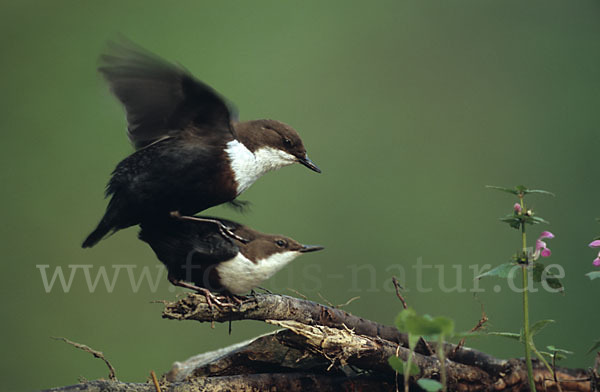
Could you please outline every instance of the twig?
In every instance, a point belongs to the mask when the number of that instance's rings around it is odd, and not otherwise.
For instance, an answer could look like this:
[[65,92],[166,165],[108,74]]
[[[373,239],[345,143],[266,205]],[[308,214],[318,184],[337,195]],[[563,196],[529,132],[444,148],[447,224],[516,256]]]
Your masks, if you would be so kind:
[[351,298],[344,303],[342,304],[335,305],[324,297],[324,296],[321,295],[321,293],[317,293],[322,300],[326,302],[329,306],[333,308],[340,309],[343,307],[348,305],[354,301],[361,298],[359,297],[361,296],[356,296]]
[[[396,369],[395,374],[395,392],[399,392],[398,377],[398,372]],[[400,345],[397,345],[395,355],[396,357],[400,357],[399,356]]]
[[401,287],[396,277],[394,275],[392,278],[392,281],[394,285],[396,293],[397,296],[402,303],[404,309],[407,309],[407,304],[400,292]]
[[325,298],[324,297],[319,291],[318,293],[317,293],[319,297],[331,307],[334,308],[336,308],[336,306],[331,302]]
[[75,347],[91,354],[95,357],[103,360],[107,366],[109,370],[109,379],[112,381],[117,381],[115,369],[108,360],[107,360],[102,352],[95,350],[86,345],[74,342],[70,340],[63,337],[51,337],[56,340],[60,340]]
[[419,351],[428,356],[431,356],[435,354],[435,352],[431,347],[427,341],[421,336],[418,340],[415,349],[415,351]]
[[360,299],[360,296],[356,296],[351,298],[347,301],[345,303],[336,305],[335,307],[339,309],[343,307],[348,305],[356,300]]
[[297,295],[301,297],[305,300],[308,300],[307,296],[306,296],[298,291],[294,289],[290,288],[288,288],[288,290],[293,292]]
[[[481,305],[481,310],[482,314],[480,319],[476,325],[470,330],[471,333],[480,330],[489,319],[488,318],[485,312],[483,302]],[[453,355],[464,346],[467,337],[463,337],[459,342],[453,351]]]
[[156,388],[156,392],[161,392],[161,389],[155,373],[152,369],[150,373],[150,374],[155,387]]

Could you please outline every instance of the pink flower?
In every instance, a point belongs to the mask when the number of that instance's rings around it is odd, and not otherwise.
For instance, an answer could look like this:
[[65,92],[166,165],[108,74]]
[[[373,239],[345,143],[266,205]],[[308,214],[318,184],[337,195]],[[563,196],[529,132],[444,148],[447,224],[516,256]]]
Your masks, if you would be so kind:
[[540,235],[536,241],[536,247],[535,251],[533,255],[533,259],[536,260],[541,256],[544,257],[549,257],[551,254],[551,250],[547,246],[546,242],[542,241],[542,240],[547,238],[550,239],[554,238],[554,234],[548,231],[543,231]]
[[513,207],[514,211],[519,214],[520,212],[521,214],[522,208],[521,206],[520,203],[515,203]]
[[[595,240],[589,244],[589,247],[596,248],[600,247],[600,240]],[[600,253],[599,251],[598,256],[595,260],[594,258],[593,265],[596,266],[600,266]]]

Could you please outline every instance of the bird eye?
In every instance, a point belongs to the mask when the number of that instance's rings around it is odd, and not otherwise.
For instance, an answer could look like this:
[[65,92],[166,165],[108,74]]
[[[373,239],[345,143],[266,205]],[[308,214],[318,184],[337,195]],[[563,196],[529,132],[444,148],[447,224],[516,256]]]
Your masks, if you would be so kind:
[[285,247],[287,245],[286,241],[279,239],[281,240],[277,240],[276,243],[279,247]]
[[291,147],[292,145],[292,143],[290,139],[286,138],[284,138],[283,142],[285,146]]

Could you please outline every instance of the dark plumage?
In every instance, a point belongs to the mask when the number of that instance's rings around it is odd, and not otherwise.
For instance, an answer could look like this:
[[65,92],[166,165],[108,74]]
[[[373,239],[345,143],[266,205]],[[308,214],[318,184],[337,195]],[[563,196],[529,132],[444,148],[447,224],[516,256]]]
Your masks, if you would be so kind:
[[303,245],[292,239],[279,235],[265,234],[235,222],[217,218],[203,217],[199,219],[209,219],[224,225],[236,236],[243,238],[243,242],[229,236],[220,229],[218,224],[204,221],[196,221],[192,218],[174,219],[142,223],[139,238],[149,244],[168,271],[169,280],[174,284],[192,289],[241,294],[255,287],[263,280],[269,277],[296,257],[302,253],[322,249],[322,247]]
[[231,105],[210,87],[196,79],[184,69],[169,63],[130,43],[111,44],[109,52],[101,56],[100,71],[110,85],[112,91],[125,107],[128,124],[128,135],[136,151],[117,165],[107,186],[106,196],[111,198],[104,216],[96,228],[83,243],[82,247],[91,247],[109,233],[176,211],[184,215],[191,215],[218,204],[232,201],[264,173],[295,162],[299,162],[315,171],[321,172],[308,158],[301,139],[292,127],[274,120],[261,120],[238,122]]

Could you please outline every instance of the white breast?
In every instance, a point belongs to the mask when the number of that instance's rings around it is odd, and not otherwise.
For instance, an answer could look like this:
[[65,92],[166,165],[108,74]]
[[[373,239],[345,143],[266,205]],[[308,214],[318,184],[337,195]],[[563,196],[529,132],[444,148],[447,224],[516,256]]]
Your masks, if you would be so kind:
[[234,258],[228,261],[220,263],[216,268],[223,286],[233,294],[244,294],[256,287],[265,280],[271,277],[300,254],[298,251],[287,251],[289,252],[278,253],[254,263],[240,253]]
[[238,195],[247,189],[260,177],[269,171],[281,168],[296,162],[296,158],[292,155],[284,151],[270,147],[264,147],[257,149],[254,153],[248,149],[245,145],[237,140],[234,140],[227,143],[227,147],[225,150],[230,161],[237,185],[237,193]]

